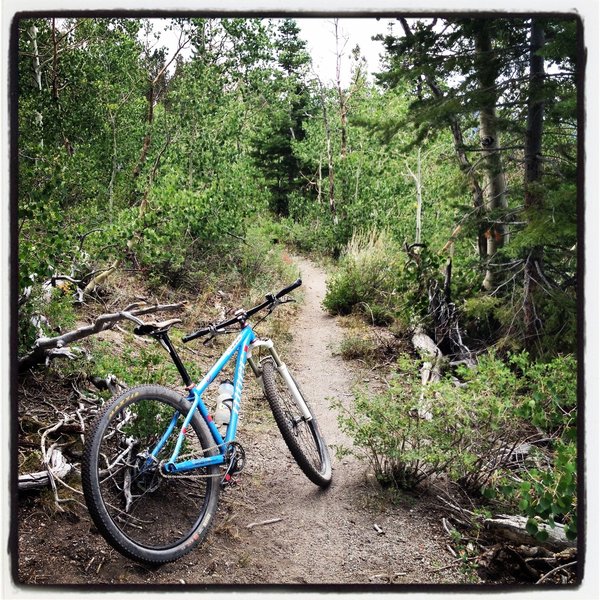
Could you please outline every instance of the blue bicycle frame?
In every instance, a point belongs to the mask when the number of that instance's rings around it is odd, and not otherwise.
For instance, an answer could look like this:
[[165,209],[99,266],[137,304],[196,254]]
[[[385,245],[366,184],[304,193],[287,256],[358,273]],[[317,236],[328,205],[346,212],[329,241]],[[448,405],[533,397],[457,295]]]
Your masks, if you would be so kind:
[[[256,338],[254,331],[250,325],[245,325],[240,333],[200,382],[190,389],[188,399],[191,403],[191,407],[180,430],[175,448],[170,459],[165,463],[164,468],[170,473],[179,473],[191,470],[225,463],[228,444],[234,440],[236,436],[243,383],[250,345]],[[231,416],[224,438],[215,424],[201,396],[237,352],[237,358],[235,368],[233,385],[234,389]],[[176,462],[188,427],[197,409],[206,423],[217,445],[220,449],[220,454],[204,458],[197,458]],[[165,433],[151,453],[150,457],[155,458],[174,429],[179,413],[177,412],[173,417]]]

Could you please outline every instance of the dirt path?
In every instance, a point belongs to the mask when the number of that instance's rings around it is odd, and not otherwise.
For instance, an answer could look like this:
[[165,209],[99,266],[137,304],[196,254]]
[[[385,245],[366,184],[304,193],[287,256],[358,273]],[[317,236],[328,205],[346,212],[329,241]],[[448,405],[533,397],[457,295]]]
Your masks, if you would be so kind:
[[[20,534],[19,568],[22,580],[29,583],[88,583],[285,584],[454,583],[471,581],[452,559],[446,548],[448,538],[429,500],[410,497],[392,505],[368,475],[366,465],[353,458],[337,459],[333,450],[333,484],[324,492],[309,482],[295,465],[271,419],[266,422],[249,413],[247,432],[242,421],[241,443],[246,447],[248,463],[238,486],[223,493],[216,524],[206,543],[179,561],[152,571],[125,559],[112,550],[93,528],[84,510],[75,515],[46,515],[40,512],[23,512]],[[330,407],[330,398],[338,398],[349,406],[356,375],[349,364],[333,354],[343,335],[335,320],[324,313],[320,305],[325,293],[325,272],[311,263],[299,258],[305,300],[294,329],[292,348],[286,359],[312,403],[328,446],[350,443],[338,429],[337,416]],[[281,518],[277,523],[247,529],[248,523]]]

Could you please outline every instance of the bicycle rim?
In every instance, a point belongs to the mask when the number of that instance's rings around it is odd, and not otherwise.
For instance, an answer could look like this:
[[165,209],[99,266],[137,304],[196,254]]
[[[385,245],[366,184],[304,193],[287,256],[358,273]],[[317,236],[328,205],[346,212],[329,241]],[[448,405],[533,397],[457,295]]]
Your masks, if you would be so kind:
[[[182,398],[174,398],[160,390],[154,394],[132,394],[124,393],[125,401],[115,400],[98,422],[92,446],[86,454],[89,471],[86,497],[93,518],[109,542],[126,555],[153,562],[166,562],[179,557],[201,541],[212,520],[218,494],[218,469],[196,470],[183,475],[165,476],[160,462],[170,458],[189,405]],[[196,417],[187,429],[181,453],[199,457],[204,455],[208,442]],[[149,455],[164,436],[172,420],[176,420],[173,429],[154,458]]]

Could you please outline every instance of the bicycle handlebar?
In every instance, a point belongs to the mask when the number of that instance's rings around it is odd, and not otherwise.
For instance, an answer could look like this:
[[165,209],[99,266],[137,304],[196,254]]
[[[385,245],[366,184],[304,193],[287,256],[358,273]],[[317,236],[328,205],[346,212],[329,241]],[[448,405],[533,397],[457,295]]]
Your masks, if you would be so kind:
[[279,299],[280,298],[285,295],[289,293],[298,287],[302,284],[302,281],[299,277],[295,282],[288,286],[289,287],[284,288],[275,294],[275,298]]
[[238,312],[235,317],[222,322],[213,324],[198,330],[186,336],[182,337],[182,342],[186,343],[210,333],[216,333],[220,330],[235,324],[244,322],[249,317],[266,308],[277,304],[279,299],[303,284],[300,278],[293,283],[274,294],[268,294],[265,301],[258,305],[246,311],[242,310]]

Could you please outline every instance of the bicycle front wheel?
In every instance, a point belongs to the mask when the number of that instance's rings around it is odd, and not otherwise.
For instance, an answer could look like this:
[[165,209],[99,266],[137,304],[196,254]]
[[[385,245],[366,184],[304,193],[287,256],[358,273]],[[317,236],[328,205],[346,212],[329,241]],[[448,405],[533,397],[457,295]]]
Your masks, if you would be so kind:
[[[178,559],[204,540],[213,521],[219,496],[219,469],[215,466],[178,475],[167,475],[162,471],[161,461],[169,459],[174,449],[177,437],[191,404],[172,389],[155,385],[144,385],[131,388],[106,405],[96,419],[86,440],[82,465],[82,485],[88,509],[95,524],[108,542],[125,556],[142,562],[160,564]],[[200,416],[195,414],[186,432],[181,454],[197,458],[216,454],[208,429]]]
[[331,483],[332,473],[330,455],[326,444],[320,432],[315,416],[298,386],[292,376],[293,383],[302,397],[311,415],[311,419],[306,419],[300,410],[292,392],[272,359],[268,358],[263,362],[262,373],[264,391],[278,427],[292,455],[303,472],[311,481],[322,488],[326,488]]

